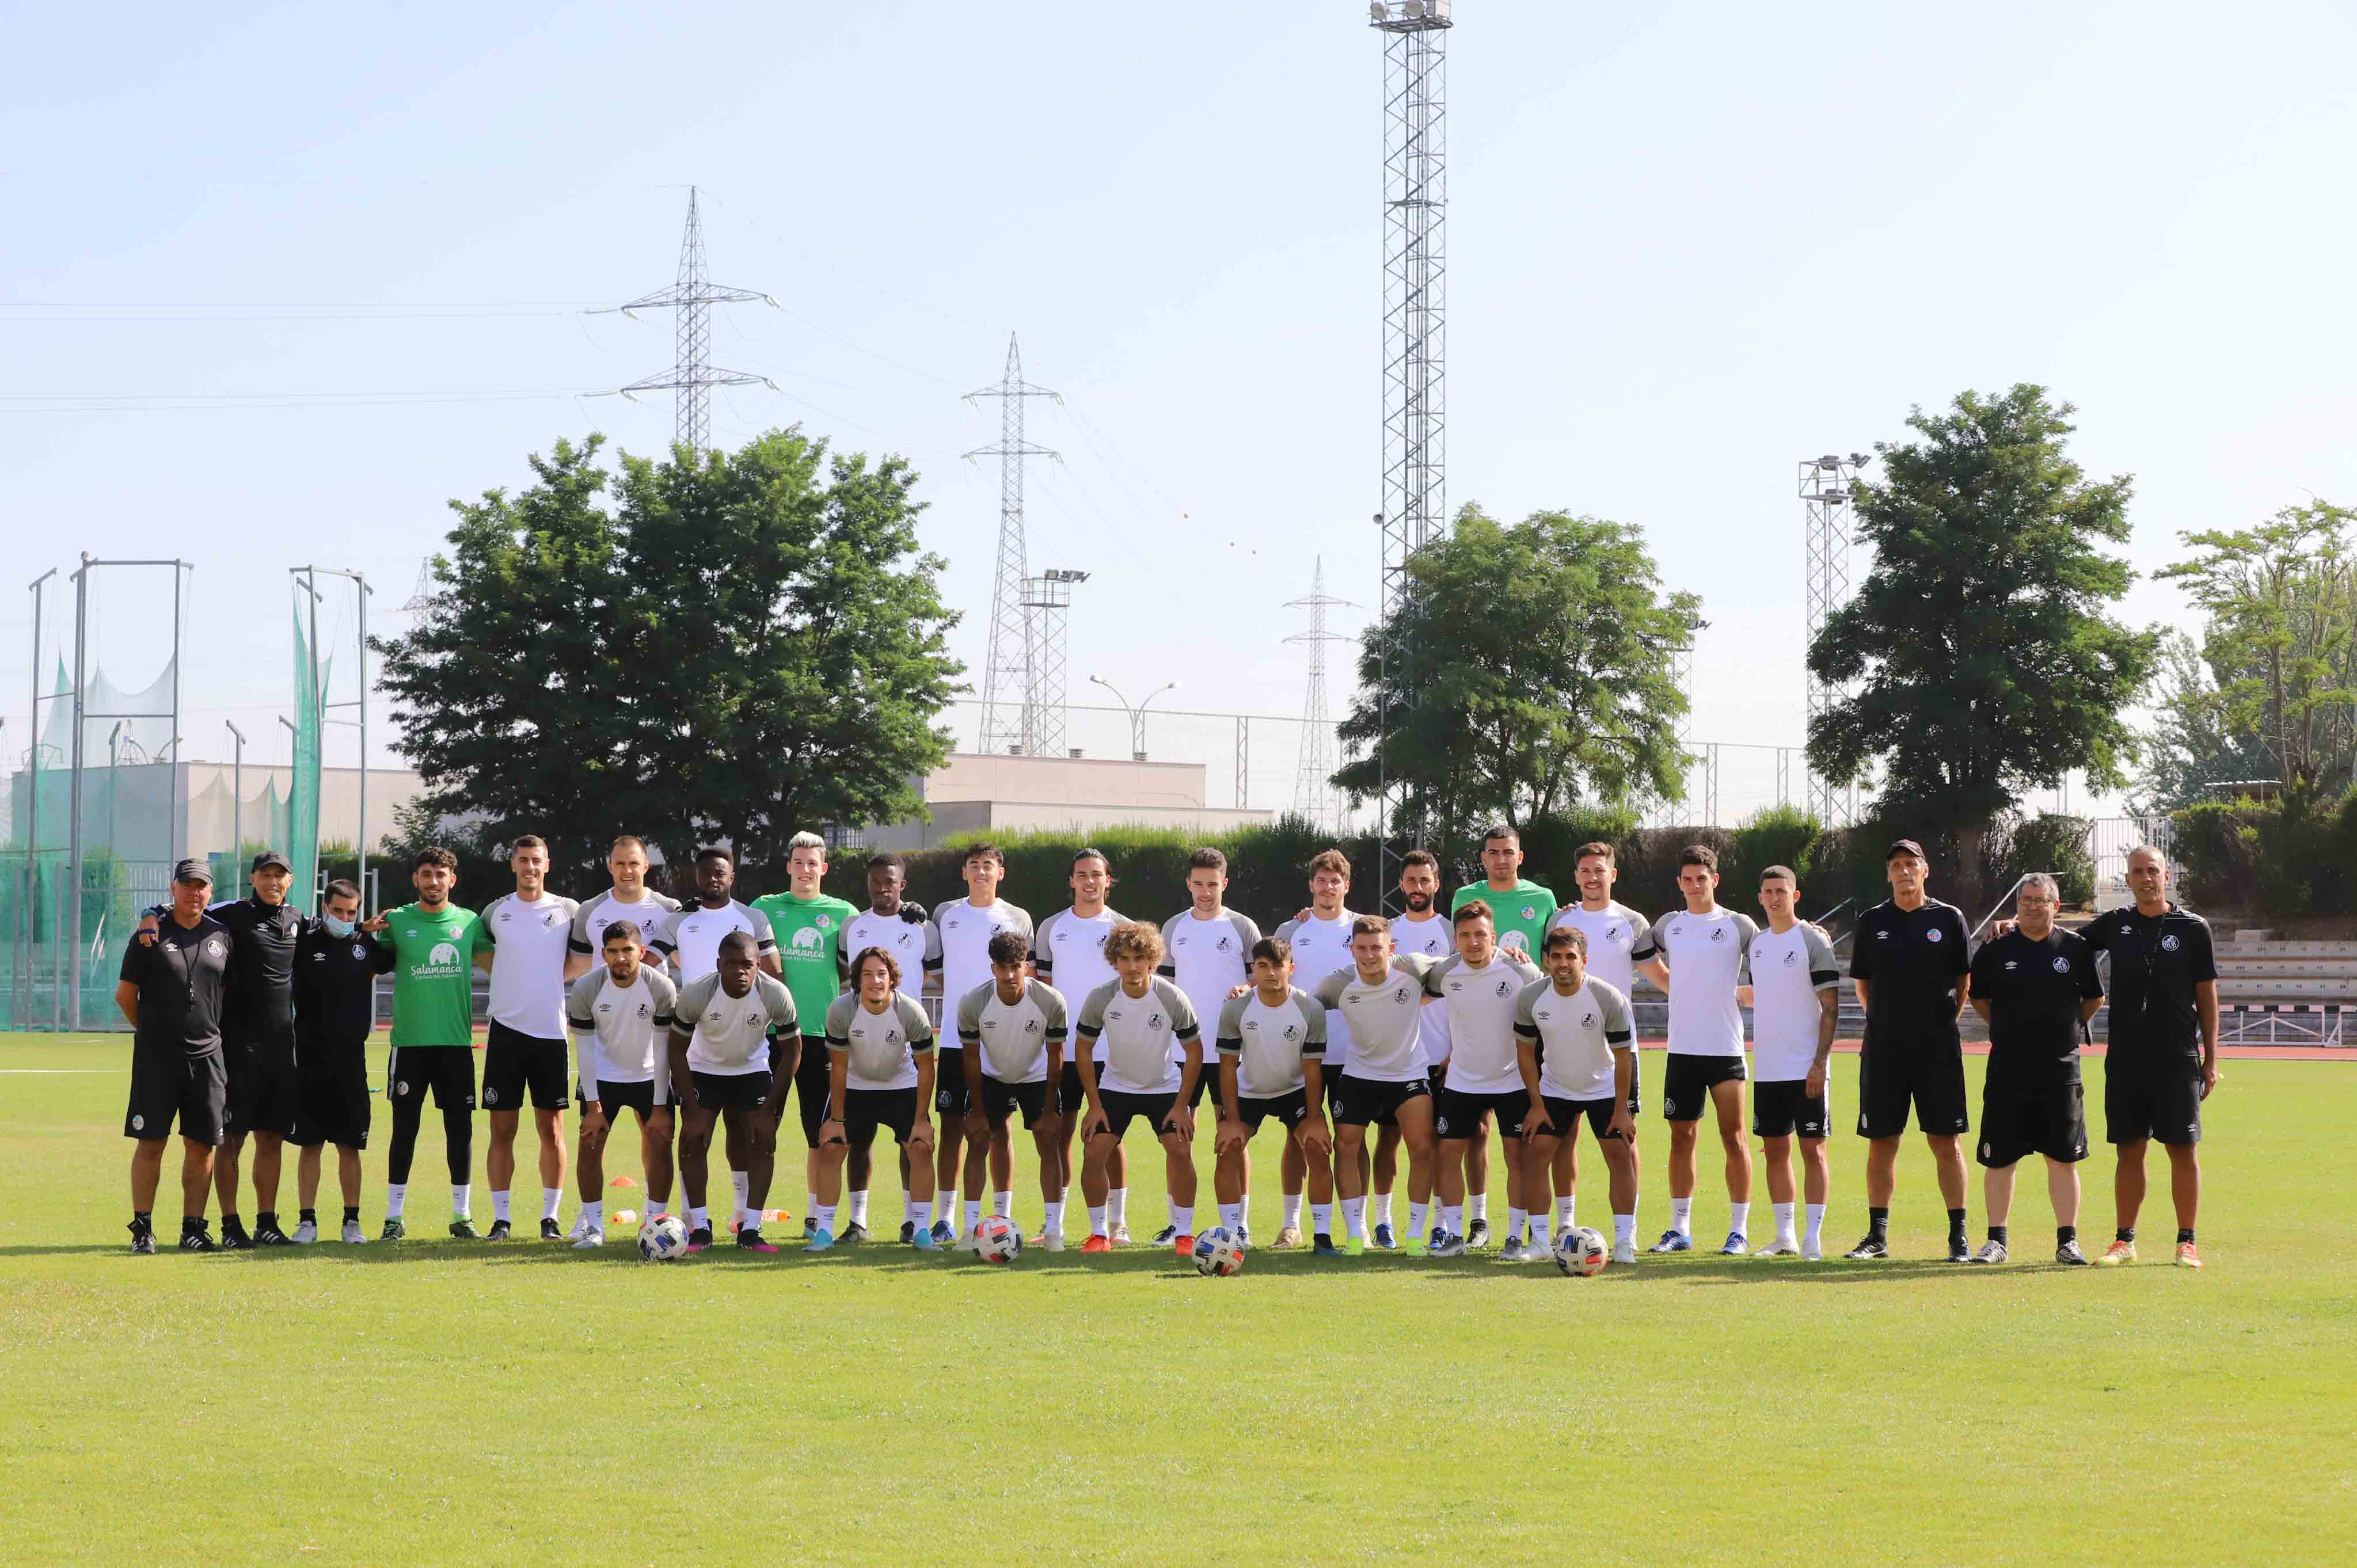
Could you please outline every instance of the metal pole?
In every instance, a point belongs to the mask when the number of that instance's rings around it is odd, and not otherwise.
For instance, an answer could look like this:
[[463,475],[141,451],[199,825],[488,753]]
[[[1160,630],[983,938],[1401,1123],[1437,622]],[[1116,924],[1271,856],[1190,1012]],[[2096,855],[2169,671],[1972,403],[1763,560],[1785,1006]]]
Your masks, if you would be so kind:
[[38,895],[38,865],[39,828],[40,698],[40,639],[44,585],[57,574],[54,567],[27,585],[33,598],[31,667],[31,725],[26,899],[19,932],[21,988],[24,998],[22,1016],[29,1014],[37,986],[31,970],[38,949],[36,913]]
[[84,551],[81,566],[72,576],[76,591],[76,619],[70,799],[69,898],[73,908],[67,916],[68,964],[64,966],[72,1016],[68,1027],[78,1030],[81,1023],[80,962],[82,865],[81,811],[83,798],[83,775],[87,572],[91,557]]
[[[172,821],[170,831],[171,856],[176,862],[188,853],[185,815],[180,810],[180,758],[178,748],[181,733],[182,667],[182,573],[186,564],[175,558],[172,584],[174,602],[172,650],[172,685],[171,772],[167,775]],[[110,776],[110,802],[117,780]],[[119,854],[112,863],[119,865]],[[113,849],[113,840],[110,834],[110,853]]]
[[351,575],[358,587],[359,646],[358,693],[360,744],[360,766],[355,886],[366,887],[367,866],[366,817],[369,767],[367,749],[367,698],[369,684],[366,670],[368,641],[366,628],[366,606],[371,592],[361,573]]
[[246,738],[233,721],[225,721],[226,726],[234,738],[232,800],[233,822],[231,857],[232,865],[242,855],[242,753]]

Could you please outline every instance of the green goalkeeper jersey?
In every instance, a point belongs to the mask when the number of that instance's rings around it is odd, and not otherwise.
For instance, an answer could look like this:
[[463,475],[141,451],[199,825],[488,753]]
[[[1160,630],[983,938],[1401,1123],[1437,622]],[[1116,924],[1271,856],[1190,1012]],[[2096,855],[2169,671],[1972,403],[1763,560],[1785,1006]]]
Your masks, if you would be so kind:
[[473,1006],[473,960],[478,950],[490,945],[476,912],[449,904],[431,914],[413,903],[385,912],[389,926],[374,939],[393,951],[394,1017],[389,1043],[393,1047],[471,1046]]
[[844,991],[843,976],[849,956],[841,950],[844,932],[859,909],[845,900],[823,895],[806,900],[789,893],[770,894],[753,900],[750,907],[766,916],[770,923],[783,978],[805,1033],[819,1034],[830,1006]]

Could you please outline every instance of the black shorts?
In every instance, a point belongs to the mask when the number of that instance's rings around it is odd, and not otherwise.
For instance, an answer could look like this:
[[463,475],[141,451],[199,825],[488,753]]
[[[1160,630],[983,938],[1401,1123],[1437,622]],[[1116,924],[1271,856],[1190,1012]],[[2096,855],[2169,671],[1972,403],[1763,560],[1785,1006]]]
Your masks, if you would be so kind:
[[300,1075],[301,1124],[296,1142],[301,1146],[313,1148],[330,1144],[348,1148],[366,1148],[371,1120],[371,1101],[364,1059],[330,1065]]
[[[669,1112],[677,1110],[679,1102],[675,1096],[666,1099],[659,1108],[654,1098],[655,1086],[652,1080],[628,1082],[599,1079],[598,1099],[602,1112],[608,1123],[619,1122],[620,1112],[626,1109],[636,1111],[642,1124],[659,1109]],[[586,1099],[580,1102],[586,1107]]]
[[1699,1121],[1709,1112],[1713,1103],[1711,1090],[1717,1083],[1731,1081],[1741,1084],[1748,1077],[1743,1056],[1707,1056],[1682,1053],[1669,1053],[1664,1071],[1663,1116],[1668,1121]]
[[1822,1139],[1830,1133],[1828,1095],[1808,1096],[1805,1079],[1792,1080],[1760,1080],[1753,1088],[1752,1135],[1763,1138],[1798,1136],[1804,1139]]
[[1322,1089],[1329,1119],[1338,1120],[1343,1099],[1342,1081],[1348,1068],[1327,1061],[1321,1064]]
[[1035,1128],[1047,1109],[1048,1085],[1045,1080],[1008,1083],[985,1073],[982,1083],[982,1108],[993,1131],[1003,1128],[1017,1109],[1020,1108],[1023,1126],[1027,1131]]
[[1529,1103],[1527,1092],[1520,1090],[1504,1092],[1479,1092],[1444,1089],[1436,1097],[1435,1133],[1444,1140],[1468,1141],[1479,1133],[1484,1115],[1494,1115],[1499,1133],[1503,1138],[1520,1138]]
[[475,1103],[475,1070],[471,1046],[413,1046],[393,1047],[388,1058],[388,1097],[393,1103],[422,1102],[430,1088],[436,1106],[444,1109],[473,1110]]
[[[1632,1070],[1627,1104],[1632,1118],[1641,1113],[1641,1065]],[[1543,1066],[1544,1058],[1544,1047],[1543,1041],[1535,1043],[1534,1061]],[[1546,1097],[1542,1095],[1552,1102],[1554,1097]],[[1436,1074],[1441,1069],[1436,1069]]]
[[1100,1087],[1099,1098],[1110,1133],[1117,1142],[1124,1136],[1133,1119],[1143,1117],[1157,1136],[1174,1128],[1177,1105],[1177,1092],[1132,1093]]
[[1333,1117],[1338,1125],[1395,1124],[1397,1109],[1413,1100],[1431,1098],[1428,1081],[1421,1077],[1403,1083],[1362,1079],[1346,1071],[1339,1079],[1338,1105]]
[[1445,1064],[1436,1064],[1427,1069],[1427,1079],[1431,1092],[1437,1100],[1446,1086],[1447,1069]]
[[2019,1085],[1985,1083],[1981,1134],[1976,1155],[1982,1166],[2009,1166],[2033,1152],[2061,1163],[2075,1163],[2086,1157],[2088,1144],[2082,1083],[2074,1082]]
[[824,1036],[803,1035],[801,1040],[801,1051],[793,1079],[793,1088],[807,1148],[818,1148],[818,1130],[828,1118],[828,1101],[832,1087],[832,1069]]
[[1199,1109],[1208,1096],[1215,1110],[1224,1112],[1224,1100],[1222,1088],[1219,1058],[1216,1053],[1208,1053],[1200,1069],[1192,1093],[1188,1101],[1189,1109]]
[[1265,1119],[1275,1116],[1288,1132],[1301,1123],[1309,1115],[1306,1090],[1297,1090],[1283,1095],[1263,1098],[1254,1098],[1239,1094],[1236,1119],[1243,1125],[1248,1136],[1254,1134]]
[[973,1108],[964,1067],[964,1049],[963,1046],[937,1045],[934,1108],[946,1123],[950,1118],[966,1116]]
[[700,1105],[707,1111],[745,1110],[757,1109],[765,1101],[774,1082],[773,1075],[765,1071],[733,1074],[716,1074],[692,1070],[691,1078],[694,1090]]
[[1868,1044],[1861,1051],[1859,1075],[1860,1111],[1857,1125],[1859,1135],[1871,1139],[1897,1137],[1905,1132],[1910,1103],[1920,1130],[1929,1135],[1961,1134],[1968,1130],[1966,1090],[1961,1045],[1935,1040],[1884,1048]]
[[2173,1145],[2198,1145],[2201,1137],[2200,1066],[2198,1057],[2171,1058],[2158,1063],[2138,1062],[2106,1056],[2104,1104],[2108,1142],[2116,1144],[2152,1140]]
[[1610,1130],[1614,1103],[1610,1097],[1587,1101],[1543,1094],[1542,1101],[1558,1137],[1576,1137],[1577,1118],[1585,1114],[1595,1139],[1600,1143],[1616,1136]]
[[221,1052],[210,1051],[192,1057],[176,1047],[143,1047],[135,1045],[129,1098],[124,1127],[124,1136],[137,1140],[162,1140],[169,1137],[177,1119],[181,1137],[196,1143],[218,1145],[224,1140],[228,1119],[226,1074]]
[[233,1138],[262,1132],[294,1140],[301,1132],[302,1088],[292,1036],[274,1040],[225,1041],[221,1055],[227,1079],[227,1134]]
[[913,1086],[897,1090],[845,1089],[846,1104],[843,1116],[846,1144],[854,1150],[870,1146],[879,1127],[891,1130],[898,1144],[907,1144],[917,1113],[917,1090]]
[[542,1110],[562,1110],[565,1104],[568,1075],[566,1039],[531,1036],[495,1020],[490,1024],[484,1059],[480,1101],[484,1109],[503,1112],[522,1111],[528,1091],[532,1107]]
[[1085,1092],[1079,1069],[1075,1062],[1068,1061],[1062,1065],[1057,1085],[1059,1113],[1069,1119],[1083,1109],[1086,1103]]

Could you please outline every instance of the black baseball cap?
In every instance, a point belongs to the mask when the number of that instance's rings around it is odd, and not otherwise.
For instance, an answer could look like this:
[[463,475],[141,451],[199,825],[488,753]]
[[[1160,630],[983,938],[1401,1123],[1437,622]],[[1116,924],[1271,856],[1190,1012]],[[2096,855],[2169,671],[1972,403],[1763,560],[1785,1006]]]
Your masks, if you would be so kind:
[[1903,854],[1928,860],[1922,846],[1915,841],[1902,838],[1892,842],[1886,853],[1886,862]]
[[174,881],[180,883],[210,886],[215,881],[207,861],[199,858],[187,858],[177,863],[174,869]]
[[291,873],[291,865],[284,855],[274,850],[265,850],[253,856],[251,871],[259,871],[265,868],[274,868]]

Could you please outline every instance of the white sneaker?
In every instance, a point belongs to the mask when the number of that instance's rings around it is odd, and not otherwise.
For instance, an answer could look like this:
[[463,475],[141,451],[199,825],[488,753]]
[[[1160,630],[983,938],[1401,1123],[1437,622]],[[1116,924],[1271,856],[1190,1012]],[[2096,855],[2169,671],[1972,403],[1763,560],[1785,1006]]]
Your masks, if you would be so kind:
[[1629,1265],[1638,1262],[1638,1254],[1633,1240],[1622,1240],[1615,1243],[1610,1257],[1610,1262],[1615,1264]]
[[1821,1239],[1815,1236],[1812,1236],[1805,1240],[1800,1249],[1799,1255],[1805,1261],[1823,1261],[1824,1257]]
[[1801,1251],[1796,1240],[1789,1234],[1779,1234],[1768,1242],[1754,1250],[1751,1255],[1757,1257],[1798,1256]]
[[1109,1234],[1111,1244],[1117,1246],[1125,1246],[1131,1244],[1131,1235],[1125,1224],[1114,1226]]
[[588,1230],[587,1216],[576,1215],[576,1219],[573,1227],[565,1239],[569,1242],[578,1242]]
[[291,1239],[296,1244],[306,1245],[315,1244],[317,1240],[317,1227],[316,1221],[305,1220],[299,1223]]
[[607,1240],[602,1228],[584,1229],[572,1244],[576,1250],[589,1250],[601,1248]]
[[358,1219],[343,1221],[340,1239],[344,1244],[361,1245],[367,1244],[368,1240]]
[[1061,1252],[1065,1248],[1064,1239],[1060,1230],[1042,1231],[1036,1243],[1041,1251],[1051,1252]]

